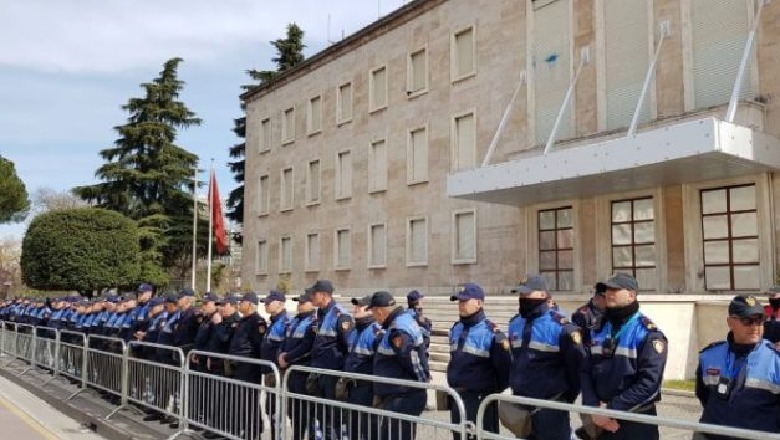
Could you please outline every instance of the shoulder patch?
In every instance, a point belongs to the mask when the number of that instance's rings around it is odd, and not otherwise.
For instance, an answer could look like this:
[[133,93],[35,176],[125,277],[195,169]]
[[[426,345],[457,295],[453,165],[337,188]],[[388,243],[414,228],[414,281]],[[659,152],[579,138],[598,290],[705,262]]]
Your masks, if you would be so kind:
[[646,316],[642,316],[641,322],[645,327],[646,329],[651,330],[656,330],[657,326]]
[[663,353],[665,349],[666,345],[665,341],[662,339],[654,339],[653,341],[652,339],[652,344],[655,351],[659,354]]
[[581,334],[579,330],[574,330],[570,335],[572,340],[575,345],[579,345],[582,343],[582,339]]
[[266,333],[266,326],[263,324],[262,324],[258,326],[258,332],[259,334],[263,334]]
[[398,334],[392,337],[392,344],[394,348],[399,349],[403,346],[403,335],[399,334]]

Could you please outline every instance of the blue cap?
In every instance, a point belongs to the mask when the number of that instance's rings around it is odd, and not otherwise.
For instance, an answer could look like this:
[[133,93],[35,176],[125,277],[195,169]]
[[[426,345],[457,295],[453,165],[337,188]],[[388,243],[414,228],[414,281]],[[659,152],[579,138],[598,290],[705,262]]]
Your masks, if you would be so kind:
[[188,287],[184,287],[179,293],[179,298],[186,297],[194,297],[195,293],[193,289]]
[[144,283],[142,285],[141,283],[137,289],[137,293],[151,292],[153,291],[153,287],[151,285]]
[[106,301],[110,303],[114,303],[114,304],[118,303],[120,299],[118,296],[113,295],[105,297],[105,301]]
[[410,301],[416,301],[425,297],[424,296],[423,294],[416,290],[411,290],[407,295],[407,300]]
[[479,285],[472,283],[467,283],[463,285],[462,289],[450,297],[450,301],[463,301],[471,299],[484,300],[485,296],[484,291]]
[[211,292],[209,292],[204,295],[202,302],[213,302],[217,303],[221,301],[220,300],[219,296]]
[[370,307],[372,301],[373,295],[367,295],[361,298],[354,298],[354,296],[351,300],[351,303],[356,306],[369,307]]
[[154,297],[149,300],[147,305],[151,308],[161,305],[164,303],[164,299],[165,298],[157,296],[159,297]]
[[543,276],[539,275],[528,275],[522,283],[518,286],[512,289],[510,293],[518,293],[522,295],[531,293],[535,291],[540,291],[547,292],[548,288],[546,280]]
[[389,292],[385,291],[377,291],[372,294],[368,308],[381,307],[391,307],[396,305],[395,299]]
[[633,291],[638,291],[638,283],[636,279],[631,275],[627,273],[622,272],[618,272],[604,283],[608,289],[628,290]]
[[168,293],[167,295],[166,293],[165,300],[163,300],[167,303],[172,303],[176,304],[178,301],[178,295],[177,295],[173,293]]
[[240,299],[236,296],[231,294],[226,294],[222,300],[219,302],[222,304],[229,304],[236,305]]
[[264,300],[265,305],[272,303],[270,302],[276,301],[285,302],[286,298],[284,294],[278,291],[271,290],[267,296]]
[[753,296],[735,296],[730,303],[728,309],[729,316],[746,317],[757,315],[764,316],[764,309],[760,302]]
[[313,293],[318,292],[322,292],[331,293],[335,290],[333,284],[328,280],[317,280],[311,288]]
[[311,288],[306,288],[303,294],[293,298],[292,300],[298,302],[310,302],[312,299],[312,292]]
[[240,299],[241,302],[245,301],[250,302],[256,305],[259,304],[259,298],[256,293],[252,291],[249,291],[244,293]]

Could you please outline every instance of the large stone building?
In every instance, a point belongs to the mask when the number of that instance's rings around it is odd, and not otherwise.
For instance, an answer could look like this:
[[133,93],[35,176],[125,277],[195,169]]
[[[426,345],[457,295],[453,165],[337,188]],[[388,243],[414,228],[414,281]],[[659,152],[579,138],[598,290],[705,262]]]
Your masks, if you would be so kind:
[[[247,94],[247,152],[243,279],[259,291],[273,286],[286,273],[299,288],[318,278],[331,278],[343,292],[361,292],[380,287],[402,292],[414,286],[441,293],[464,281],[477,281],[499,295],[526,273],[544,273],[558,298],[569,292],[578,302],[594,282],[617,270],[635,273],[647,295],[644,303],[686,339],[679,375],[690,375],[691,349],[720,336],[722,309],[704,317],[707,305],[731,292],[759,290],[775,283],[780,186],[776,180],[780,151],[780,3],[751,0],[416,0],[316,55],[279,78]],[[752,27],[756,38],[747,45]]]

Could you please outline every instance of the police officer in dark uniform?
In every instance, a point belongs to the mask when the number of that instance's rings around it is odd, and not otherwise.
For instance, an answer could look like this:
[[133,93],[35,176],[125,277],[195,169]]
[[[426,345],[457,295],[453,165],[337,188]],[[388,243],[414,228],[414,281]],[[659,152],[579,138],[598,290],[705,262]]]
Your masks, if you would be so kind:
[[[531,398],[573,403],[579,394],[581,369],[587,357],[580,329],[568,321],[566,317],[549,307],[547,281],[539,275],[527,276],[525,283],[512,290],[520,295],[519,302],[519,313],[509,323],[509,344],[512,348],[513,363],[509,377],[509,381],[513,394]],[[527,437],[539,440],[567,440],[571,439],[570,419],[569,412],[542,408],[524,408],[529,411],[531,435]]]
[[582,330],[582,337],[583,343],[587,348],[590,344],[590,331],[595,328],[599,327],[601,321],[603,317],[606,301],[605,297],[606,293],[606,285],[602,282],[598,282],[594,287],[593,295],[589,302],[581,307],[572,314],[571,321]]
[[[485,296],[483,289],[478,284],[466,283],[462,290],[451,296],[450,300],[458,302],[459,321],[454,324],[449,332],[450,358],[447,369],[447,378],[449,386],[458,392],[465,406],[465,417],[470,421],[475,422],[480,404],[488,395],[501,392],[507,388],[511,359],[508,340],[495,324],[486,317],[483,307]],[[497,405],[491,405],[483,417],[483,428],[489,432],[498,433]],[[460,412],[456,405],[450,403],[450,419],[455,424],[460,423]],[[453,433],[454,440],[461,440],[460,434]],[[468,440],[474,440],[476,436],[468,436]]]
[[180,291],[177,304],[179,309],[180,315],[177,325],[174,330],[173,342],[174,346],[181,348],[185,356],[192,349],[199,325],[198,319],[201,312],[194,307],[195,293],[191,288],[185,288]]
[[[209,409],[216,405],[212,384],[205,381],[196,376],[190,376],[189,387],[189,417],[193,417],[201,423],[206,423]],[[196,334],[194,338],[192,349],[198,352],[207,352],[209,340],[215,325],[212,321],[212,317],[217,311],[217,306],[219,302],[219,297],[212,293],[207,293],[203,297],[200,310],[196,318],[198,325]],[[189,358],[189,368],[200,373],[207,373],[207,356],[203,354],[192,354]]]
[[[384,334],[378,346],[374,359],[374,375],[381,377],[389,377],[426,383],[429,379],[427,356],[424,344],[422,331],[416,321],[397,304],[390,292],[380,291],[372,295],[370,308],[376,321],[383,327]],[[419,417],[426,405],[427,397],[426,389],[374,382],[375,407],[389,411]],[[416,424],[408,421],[386,420],[380,428],[382,440],[412,440],[416,434]]]
[[[155,297],[148,300],[148,316],[144,319],[142,327],[137,327],[134,337],[138,341],[154,344],[158,343],[160,334],[165,325],[168,314],[164,309],[167,305],[165,300],[170,300],[169,304],[173,304],[174,298]],[[148,378],[142,377],[138,377],[136,383],[132,385],[131,393],[138,396],[147,403],[152,405],[156,403],[156,399],[163,395],[162,386],[157,380],[153,384]],[[143,347],[142,349],[136,350],[135,355],[148,360],[157,360],[157,350],[150,347]],[[147,415],[142,419],[146,421],[161,420],[164,416],[160,413],[153,410],[146,410]]]
[[[270,314],[270,324],[263,341],[261,353],[261,359],[278,364],[278,357],[280,348],[284,340],[289,322],[285,307],[286,298],[284,294],[278,291],[271,290],[263,302],[266,313]],[[276,438],[280,434],[277,430],[279,413],[276,406],[276,400],[278,396],[273,393],[266,392],[265,405],[265,411],[271,422],[272,438]],[[261,367],[262,372],[265,376],[265,385],[270,388],[276,387],[276,377],[270,367]]]
[[[181,313],[178,309],[179,296],[174,293],[168,293],[165,298],[165,306],[166,316],[160,320],[161,327],[158,334],[156,343],[162,345],[174,347],[175,339],[175,331],[179,323]],[[179,389],[178,378],[171,377],[170,375],[163,375],[161,382],[161,393],[156,397],[161,400],[160,404],[164,407],[170,406],[168,402],[171,401],[175,402],[176,395]],[[178,359],[176,359],[173,350],[165,348],[156,348],[156,361],[160,363],[179,367]],[[164,423],[174,423],[173,419],[169,417],[165,417],[159,422]]]
[[[267,330],[266,321],[258,314],[257,309],[259,298],[255,292],[246,292],[241,298],[239,309],[242,317],[233,335],[228,354],[234,356],[256,359],[261,357],[262,342]],[[263,423],[259,407],[260,394],[258,389],[249,389],[236,397],[232,407],[235,409],[238,417],[238,436],[249,439],[258,438],[263,431]],[[231,361],[232,369],[232,377],[237,380],[260,385],[262,380],[262,373],[260,368],[255,364]]]
[[[354,321],[350,314],[333,300],[332,296],[334,289],[333,284],[327,280],[319,280],[312,287],[312,304],[317,308],[317,319],[316,336],[312,346],[311,355],[311,367],[330,370],[343,371],[344,361],[349,349],[349,336],[354,327]],[[340,416],[340,411],[331,406],[316,411],[315,432],[320,429],[324,434],[324,440],[338,439],[342,430]],[[318,383],[320,396],[329,399],[335,399],[335,390],[337,377],[324,374],[319,377]]]
[[780,286],[774,286],[767,290],[768,301],[768,305],[764,307],[764,314],[765,318],[764,329],[764,338],[777,345],[780,346]]
[[408,307],[407,310],[417,322],[423,332],[423,336],[426,350],[430,349],[430,341],[432,328],[432,324],[431,320],[423,316],[423,309],[421,301],[424,297],[422,293],[416,290],[412,290],[407,295],[407,303]]
[[[349,352],[345,360],[344,371],[350,373],[373,375],[373,368],[374,356],[383,332],[381,327],[374,319],[372,313],[368,308],[371,303],[371,295],[360,298],[352,298],[353,309],[352,313],[355,320],[355,328],[350,336],[350,345]],[[359,440],[368,440],[379,439],[379,420],[377,416],[355,411],[347,411],[347,424],[350,439]],[[348,403],[371,407],[373,403],[373,383],[369,381],[340,377],[337,386],[337,390],[345,399]]]
[[[730,330],[725,341],[713,343],[700,352],[696,378],[696,395],[703,407],[701,422],[780,434],[780,374],[780,353],[771,342],[762,338],[764,309],[754,296],[735,296],[729,305],[727,323]],[[697,433],[693,439],[725,440],[731,437]]]
[[[667,358],[667,339],[651,320],[640,312],[637,299],[638,283],[631,274],[618,273],[605,282],[607,287],[606,298],[607,305],[602,326],[591,332],[591,357],[583,369],[582,382],[582,402],[586,405],[650,415],[657,415],[655,403],[660,400],[661,384]],[[655,440],[659,438],[658,426],[643,424],[593,415],[593,424],[604,431],[598,439]]]
[[[316,334],[315,327],[317,323],[313,304],[311,299],[312,295],[311,289],[307,288],[304,293],[292,300],[298,302],[297,313],[288,326],[286,336],[280,348],[279,363],[280,368],[284,369],[291,365],[310,366],[311,351]],[[293,440],[299,440],[304,438],[310,424],[310,416],[309,405],[297,399],[291,399],[288,406],[288,413],[293,431]],[[303,395],[307,394],[306,385],[306,373],[291,371],[288,378],[287,388],[291,393]],[[313,431],[310,431],[310,438],[313,438]]]

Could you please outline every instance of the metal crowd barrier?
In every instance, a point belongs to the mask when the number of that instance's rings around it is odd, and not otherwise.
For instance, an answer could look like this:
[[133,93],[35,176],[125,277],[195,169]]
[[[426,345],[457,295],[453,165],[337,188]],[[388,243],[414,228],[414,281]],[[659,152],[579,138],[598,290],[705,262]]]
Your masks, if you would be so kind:
[[[277,366],[269,361],[198,351],[192,351],[188,353],[185,378],[186,396],[184,403],[185,426],[199,428],[232,440],[253,439],[273,439],[284,438],[281,423],[282,396],[280,391],[281,377]],[[243,381],[233,377],[238,368],[253,370],[258,380],[254,382]],[[260,374],[262,370],[267,370],[262,383]]]
[[12,354],[18,360],[24,361],[25,365],[19,375],[23,375],[34,367],[34,355],[36,351],[36,331],[34,325],[15,323],[15,341]]
[[59,333],[57,329],[46,327],[35,327],[35,332],[34,347],[32,363],[32,367],[40,367],[52,371],[56,371],[59,354]]
[[130,345],[132,356],[126,355],[123,370],[126,375],[124,380],[126,400],[146,409],[178,419],[181,424],[183,411],[182,402],[185,394],[184,385],[184,355],[181,348],[159,344],[131,341]]
[[520,437],[510,436],[489,432],[483,429],[483,421],[488,408],[491,404],[521,406],[527,409],[548,409],[564,411],[574,414],[597,415],[607,416],[618,421],[627,421],[667,427],[683,430],[693,433],[711,434],[743,439],[780,440],[780,434],[773,434],[755,431],[701,423],[660,416],[646,415],[620,411],[610,410],[575,404],[529,398],[505,394],[493,394],[486,397],[479,407],[477,415],[476,432],[478,440],[513,440]]
[[[292,439],[304,438],[308,429],[310,437],[320,438],[346,438],[360,440],[384,440],[431,439],[446,436],[460,435],[460,439],[465,439],[467,433],[473,430],[472,423],[466,421],[464,404],[457,392],[447,386],[420,382],[299,366],[294,365],[287,369],[284,375],[282,409],[283,419],[289,418],[292,432],[286,431]],[[408,415],[374,407],[380,405],[373,396],[373,384],[376,382],[418,389],[425,393],[427,403],[427,392],[432,391],[446,394],[451,404],[455,405],[460,415],[461,423],[452,423],[448,420],[439,420],[422,416]],[[346,400],[337,400],[311,395],[306,388],[306,382],[310,375],[315,378],[331,377],[334,383],[343,382],[348,389]]]
[[56,374],[74,381],[80,382],[82,387],[86,386],[88,366],[87,365],[88,356],[86,356],[87,340],[87,336],[83,333],[64,330],[60,330],[58,334],[59,340],[59,344],[58,351],[59,355],[57,365]]
[[90,334],[87,338],[86,353],[86,386],[69,397],[73,398],[88,387],[91,387],[120,399],[120,405],[106,417],[108,419],[127,404],[127,382],[126,377],[127,371],[126,367],[127,345],[123,339]]

